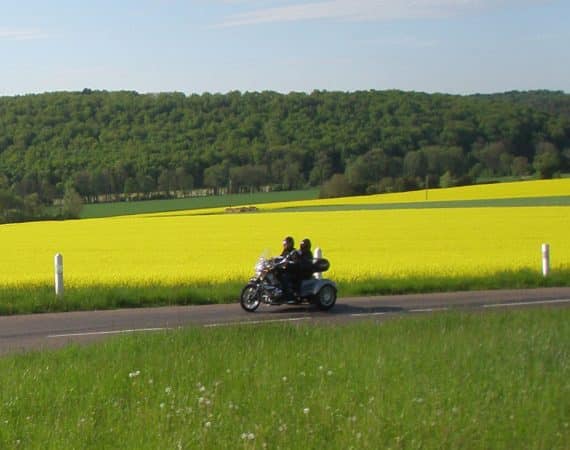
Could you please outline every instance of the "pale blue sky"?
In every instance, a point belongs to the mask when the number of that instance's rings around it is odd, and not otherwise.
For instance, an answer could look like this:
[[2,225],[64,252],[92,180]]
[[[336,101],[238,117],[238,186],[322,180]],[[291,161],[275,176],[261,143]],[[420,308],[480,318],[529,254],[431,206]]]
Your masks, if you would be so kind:
[[120,0],[78,1],[0,0],[0,96],[89,88],[105,90],[135,90],[142,93],[177,91],[187,93],[272,90],[285,93],[292,91],[394,89],[461,94],[500,92],[511,90],[548,89],[570,91],[570,0],[188,0]]

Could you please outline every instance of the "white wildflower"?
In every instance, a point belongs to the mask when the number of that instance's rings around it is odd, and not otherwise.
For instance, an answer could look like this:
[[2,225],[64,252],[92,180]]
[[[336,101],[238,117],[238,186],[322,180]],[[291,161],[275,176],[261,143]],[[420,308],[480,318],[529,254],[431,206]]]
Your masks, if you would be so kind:
[[311,410],[307,407],[308,408],[304,408],[303,411],[304,414],[308,414],[310,411]]
[[140,374],[140,370],[137,370],[129,373],[129,378],[134,378],[139,376]]

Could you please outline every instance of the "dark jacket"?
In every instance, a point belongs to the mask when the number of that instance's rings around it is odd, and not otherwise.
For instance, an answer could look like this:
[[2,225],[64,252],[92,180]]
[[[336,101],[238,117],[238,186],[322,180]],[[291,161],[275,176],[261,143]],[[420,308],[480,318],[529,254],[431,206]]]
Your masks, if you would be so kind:
[[281,252],[280,256],[283,257],[289,257],[289,259],[294,260],[296,259],[298,252],[294,247],[293,249],[289,250],[285,249]]
[[314,272],[313,263],[313,256],[310,250],[298,250],[297,253],[297,269],[298,275],[300,279],[307,279],[311,278]]

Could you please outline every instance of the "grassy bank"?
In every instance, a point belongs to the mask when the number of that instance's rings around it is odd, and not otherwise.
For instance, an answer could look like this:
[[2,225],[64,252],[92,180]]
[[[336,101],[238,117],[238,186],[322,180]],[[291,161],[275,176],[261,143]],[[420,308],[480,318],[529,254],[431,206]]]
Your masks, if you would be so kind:
[[549,197],[537,197],[496,199],[432,201],[393,203],[372,203],[320,205],[308,206],[292,206],[288,207],[284,206],[280,209],[268,209],[268,211],[281,212],[327,211],[347,211],[370,210],[387,210],[402,209],[461,208],[502,207],[526,207],[539,206],[543,207],[552,206],[570,206],[570,196],[553,196]]
[[[53,285],[33,284],[16,287],[0,286],[0,315],[28,313],[51,312],[173,305],[189,305],[238,302],[240,293],[247,280],[241,282],[232,281],[208,284],[185,283],[173,285],[161,284],[99,285],[66,288],[63,298],[56,298]],[[407,275],[400,278],[362,279],[342,282],[338,283],[339,296],[379,295],[470,290],[550,287],[557,286],[570,286],[570,268],[556,270],[547,279],[536,271],[526,270],[506,271],[484,276],[413,276]]]
[[175,332],[126,336],[88,347],[69,347],[62,351],[24,354],[0,359],[0,448],[264,448],[319,449],[375,448],[566,449],[570,443],[570,350],[570,309],[478,314],[446,314],[399,319],[380,324],[371,322],[337,327],[274,325],[204,329],[190,328]]
[[249,193],[245,194],[234,194],[176,199],[148,200],[124,202],[116,202],[92,204],[87,204],[83,207],[80,218],[97,218],[136,214],[157,213],[171,211],[189,210],[209,208],[262,204],[274,202],[284,202],[316,199],[318,195],[318,189],[308,189],[308,190]]

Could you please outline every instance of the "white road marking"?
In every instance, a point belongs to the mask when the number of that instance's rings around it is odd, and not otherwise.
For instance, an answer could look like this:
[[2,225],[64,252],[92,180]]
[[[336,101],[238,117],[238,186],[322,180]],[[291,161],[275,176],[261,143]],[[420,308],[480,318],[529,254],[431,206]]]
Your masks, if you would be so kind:
[[[156,328],[144,328],[106,331],[99,331],[75,333],[48,335],[47,338],[55,338],[74,337],[104,335],[121,334],[140,332],[149,332],[169,330],[173,328],[167,327],[160,327]],[[297,317],[295,318],[273,319],[263,320],[245,321],[207,324],[203,326],[207,328],[236,325],[250,325],[281,322],[291,322],[309,320],[311,317]],[[487,304],[481,306],[484,308],[495,308],[537,305],[552,304],[569,303],[570,299],[556,299],[554,300],[530,301],[505,303]],[[449,310],[446,306],[441,308],[436,308],[414,309],[408,311],[410,312],[428,312]],[[377,316],[388,314],[385,312],[373,312],[371,313],[355,313],[351,314],[352,317]]]
[[409,310],[409,312],[428,312],[441,311],[445,311],[449,309],[450,308],[445,307],[441,307],[439,308],[433,308],[415,309]]
[[127,329],[123,330],[103,331],[92,332],[72,333],[66,334],[48,335],[48,338],[77,337],[84,336],[98,335],[121,334],[126,333],[143,332],[160,331],[164,330],[168,330],[171,328],[141,328],[139,329]]
[[281,322],[291,322],[311,319],[308,317],[299,317],[297,318],[273,319],[264,320],[246,321],[229,322],[221,323],[216,323],[208,324],[204,325],[205,328],[226,326],[237,325],[248,325],[261,324]]
[[555,300],[551,300],[533,301],[520,302],[506,303],[502,303],[483,305],[483,308],[492,308],[509,307],[522,306],[531,305],[550,304],[565,303],[570,302],[570,299],[559,299]]
[[387,314],[384,312],[376,312],[372,313],[354,313],[350,315],[353,317],[372,316],[377,316]]

